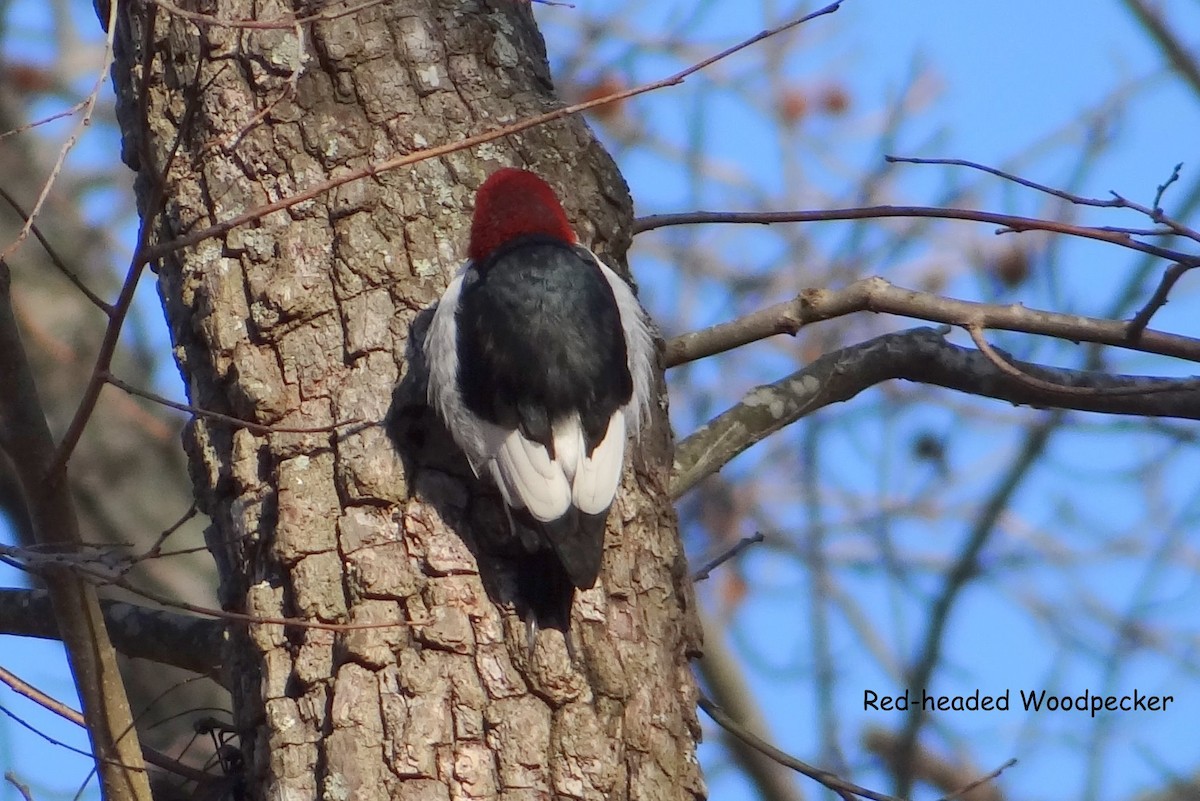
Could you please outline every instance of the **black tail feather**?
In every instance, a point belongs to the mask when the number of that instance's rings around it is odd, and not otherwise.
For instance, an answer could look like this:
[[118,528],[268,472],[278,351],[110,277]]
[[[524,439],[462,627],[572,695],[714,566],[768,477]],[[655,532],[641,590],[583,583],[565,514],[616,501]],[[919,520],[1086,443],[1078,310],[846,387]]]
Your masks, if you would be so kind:
[[545,549],[523,555],[516,560],[516,601],[520,617],[538,628],[553,628],[566,633],[569,629],[571,608],[576,588],[552,550]]
[[538,628],[552,628],[563,632],[569,652],[574,653],[569,631],[571,609],[576,590],[594,587],[601,567],[607,510],[599,514],[583,514],[573,507],[563,517],[547,523],[534,520],[525,509],[510,510],[510,522],[524,553],[515,559],[516,575],[516,603],[519,615],[527,624],[531,644]]

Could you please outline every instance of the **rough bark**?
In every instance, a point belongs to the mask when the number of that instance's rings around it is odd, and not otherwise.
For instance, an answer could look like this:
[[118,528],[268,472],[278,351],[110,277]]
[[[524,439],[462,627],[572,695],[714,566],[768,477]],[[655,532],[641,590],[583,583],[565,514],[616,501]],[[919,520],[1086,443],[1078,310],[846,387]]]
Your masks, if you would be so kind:
[[[344,187],[166,257],[156,268],[178,361],[196,406],[280,427],[350,425],[325,433],[252,433],[205,420],[195,420],[186,434],[198,497],[212,521],[211,538],[227,607],[261,617],[389,625],[345,632],[263,623],[239,629],[226,654],[249,790],[262,798],[691,798],[704,794],[695,756],[694,686],[687,659],[699,640],[667,486],[670,444],[663,408],[644,437],[612,518],[601,583],[576,600],[574,624],[580,657],[573,666],[557,632],[543,632],[531,659],[510,604],[503,565],[478,547],[503,521],[495,494],[475,481],[446,434],[418,404],[420,375],[408,375],[410,326],[433,303],[461,260],[472,191],[492,169],[509,164],[529,165],[561,189],[582,239],[620,265],[627,245],[631,205],[620,174],[580,120],[572,119]],[[138,198],[160,243],[373,162],[489,130],[555,106],[544,51],[527,3],[426,1],[378,4],[302,26],[252,29],[190,21],[139,1],[122,12],[116,78],[127,159],[139,169]],[[203,3],[196,9],[223,19],[282,19],[319,8],[231,0]],[[164,212],[149,204],[176,140],[179,148],[166,173]]]

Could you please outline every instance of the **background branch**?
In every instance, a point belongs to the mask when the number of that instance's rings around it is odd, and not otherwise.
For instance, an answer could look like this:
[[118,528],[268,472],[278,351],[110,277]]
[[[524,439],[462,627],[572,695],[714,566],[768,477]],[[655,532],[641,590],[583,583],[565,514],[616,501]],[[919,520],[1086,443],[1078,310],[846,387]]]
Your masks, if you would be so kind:
[[[944,576],[941,590],[931,604],[925,633],[907,678],[910,691],[930,687],[933,674],[942,663],[942,655],[952,612],[964,590],[980,573],[980,554],[996,530],[1001,516],[1009,509],[1014,496],[1024,484],[1052,436],[1062,422],[1062,413],[1056,413],[1045,417],[1029,427],[1019,450],[991,493],[967,535],[956,559]],[[927,718],[923,705],[919,704],[909,710],[897,740],[895,758],[898,794],[907,796],[917,775],[914,766],[920,729]]]
[[[225,635],[225,624],[221,621],[120,601],[104,599],[100,602],[108,631],[115,649],[123,655],[170,665],[219,679],[221,650]],[[49,639],[59,639],[60,635],[53,617],[49,595],[46,591],[2,588],[0,592],[0,633]]]
[[865,207],[827,209],[818,211],[734,212],[697,211],[671,214],[652,215],[636,219],[632,230],[640,233],[671,226],[711,224],[766,224],[898,218],[922,218],[969,221],[994,224],[1002,227],[1001,232],[1043,231],[1105,242],[1173,261],[1181,261],[1191,265],[1200,264],[1200,256],[1159,246],[1136,239],[1127,232],[1050,220],[971,209],[919,206],[878,205]]
[[[714,703],[741,726],[752,731],[769,733],[770,729],[738,662],[726,641],[722,624],[706,609],[699,610],[704,631],[704,649],[702,657],[695,662],[695,667]],[[770,753],[765,753],[755,745],[739,737],[722,724],[723,738],[733,755],[744,768],[765,801],[801,801],[804,797],[797,786],[791,773]]]
[[1191,386],[1192,381],[1126,376],[1045,367],[1009,358],[1010,363],[1029,374],[1057,385],[1103,389],[1145,386],[1147,395],[1066,395],[1024,384],[1003,373],[984,353],[947,342],[944,329],[921,328],[885,335],[827,354],[784,379],[752,389],[740,402],[678,443],[671,491],[676,499],[752,445],[819,408],[854,397],[868,387],[896,378],[931,384],[1022,405],[1130,415],[1200,419],[1200,391],[1195,389],[1165,390],[1172,385]]
[[1200,362],[1200,340],[1154,330],[1140,330],[1132,337],[1129,324],[1118,321],[1038,310],[1018,304],[1001,305],[958,300],[896,286],[880,276],[858,280],[840,290],[804,289],[792,300],[776,304],[733,321],[674,338],[666,345],[666,361],[669,368],[778,334],[795,334],[805,325],[862,311],[895,314],[911,318],[960,326],[1014,331],[1055,337],[1074,342],[1091,342]]
[[979,781],[978,773],[969,767],[952,761],[923,749],[912,756],[907,764],[899,764],[900,753],[898,748],[899,736],[880,728],[871,728],[864,733],[863,744],[865,749],[877,755],[895,771],[909,771],[918,779],[942,792],[944,797],[953,797],[962,801],[1004,801],[1004,795],[994,782],[983,782],[965,792],[961,789]]
[[[128,702],[94,587],[65,568],[48,568],[46,574],[55,619],[62,636],[86,716],[105,797],[111,801],[149,801],[149,786]],[[9,455],[21,485],[35,538],[41,544],[78,547],[80,543],[77,521],[64,470],[51,472],[56,448],[45,419],[19,335],[9,296],[10,278],[7,266],[0,260],[0,389],[0,447]]]

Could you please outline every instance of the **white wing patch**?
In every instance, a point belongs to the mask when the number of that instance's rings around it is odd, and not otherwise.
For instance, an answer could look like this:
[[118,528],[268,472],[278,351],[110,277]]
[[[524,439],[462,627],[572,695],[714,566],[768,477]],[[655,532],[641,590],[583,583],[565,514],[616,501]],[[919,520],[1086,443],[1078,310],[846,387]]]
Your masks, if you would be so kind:
[[605,436],[588,457],[583,432],[577,416],[558,424],[554,429],[555,459],[551,460],[545,447],[527,439],[518,431],[511,432],[488,461],[489,471],[510,506],[527,509],[534,518],[543,522],[550,522],[566,514],[571,504],[585,514],[601,514],[611,505],[618,489],[622,472],[626,430],[624,414],[620,410],[612,416]]
[[525,507],[535,519],[545,522],[553,521],[567,513],[571,502],[571,489],[562,466],[551,460],[544,446],[526,439],[519,431],[512,431],[502,444],[490,465],[492,476],[512,507]]
[[511,507],[524,508],[537,520],[547,523],[562,517],[572,505],[585,514],[599,514],[608,508],[616,496],[625,455],[625,414],[618,410],[610,420],[604,437],[589,457],[578,417],[572,417],[554,427],[554,460],[544,446],[523,437],[520,432],[511,432],[487,461],[492,478]]
[[623,409],[628,430],[637,437],[640,433],[642,423],[648,417],[654,389],[653,373],[655,358],[655,349],[647,314],[633,293],[629,285],[592,252],[593,257],[612,289],[617,305],[627,348],[627,362],[633,382],[633,396]]
[[572,482],[572,500],[576,508],[586,514],[598,514],[603,512],[613,503],[621,478],[626,436],[625,414],[620,410],[612,415],[605,436],[588,457],[581,450]]
[[423,344],[429,372],[427,398],[466,455],[474,473],[479,476],[493,461],[511,432],[478,417],[467,409],[458,388],[457,322],[456,316],[464,278],[472,265],[468,264],[451,282],[437,305]]

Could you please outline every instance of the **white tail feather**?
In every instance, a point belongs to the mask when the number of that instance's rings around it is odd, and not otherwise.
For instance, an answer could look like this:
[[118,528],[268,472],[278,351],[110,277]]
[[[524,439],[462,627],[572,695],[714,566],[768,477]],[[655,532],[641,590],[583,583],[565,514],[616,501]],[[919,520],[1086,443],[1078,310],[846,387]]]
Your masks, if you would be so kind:
[[619,410],[611,418],[604,437],[591,454],[587,455],[582,429],[576,416],[560,424],[554,430],[555,459],[551,460],[545,447],[524,437],[519,431],[510,432],[488,462],[491,474],[509,506],[527,509],[535,519],[545,522],[556,520],[568,511],[570,504],[588,515],[601,514],[612,504],[621,480],[626,436],[625,415]]
[[555,459],[562,468],[568,481],[573,482],[578,464],[584,456],[586,445],[583,430],[577,415],[573,415],[566,420],[555,425],[553,431],[553,439],[555,455]]
[[545,522],[556,520],[568,511],[571,501],[571,488],[561,465],[551,460],[544,446],[526,439],[519,431],[512,431],[498,450],[491,464],[492,477],[501,488],[507,502],[514,507],[525,507],[535,519]]
[[604,512],[613,503],[621,478],[626,436],[625,415],[619,410],[612,417],[604,437],[589,457],[585,455],[578,461],[572,484],[572,502],[584,514],[598,514]]

